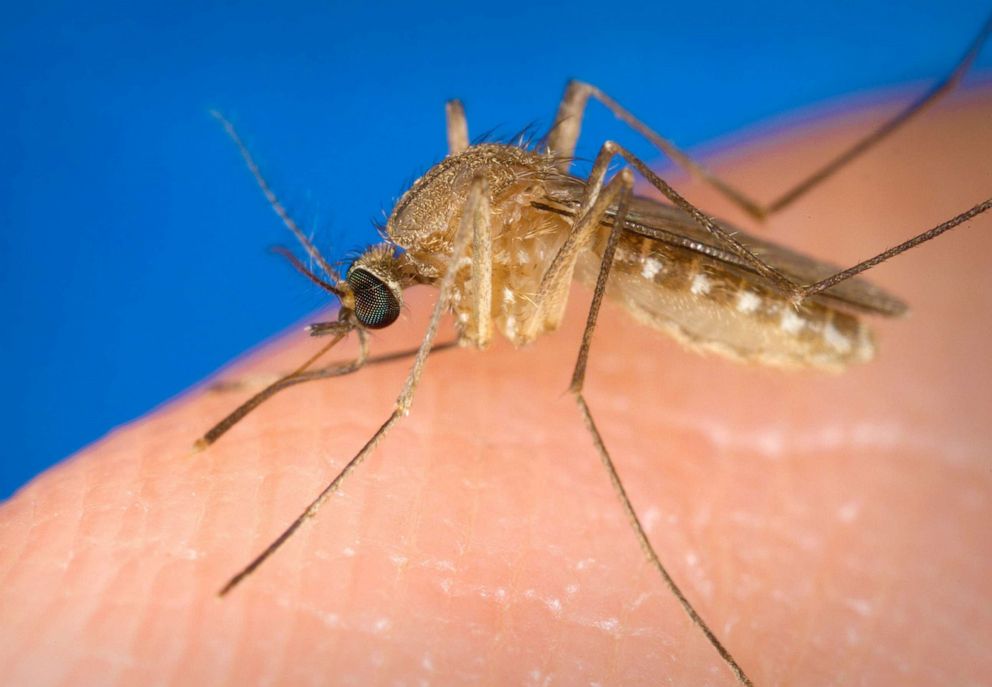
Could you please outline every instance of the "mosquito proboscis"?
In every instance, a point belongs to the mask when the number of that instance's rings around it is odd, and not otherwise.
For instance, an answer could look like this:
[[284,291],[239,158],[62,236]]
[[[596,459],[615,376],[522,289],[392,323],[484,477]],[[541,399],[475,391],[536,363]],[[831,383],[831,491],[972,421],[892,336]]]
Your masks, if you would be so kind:
[[[665,584],[742,685],[753,682],[679,588],[652,545],[629,498],[582,392],[598,312],[605,296],[622,305],[637,321],[668,333],[687,347],[743,361],[780,367],[838,370],[873,357],[874,341],[862,315],[899,316],[907,310],[905,304],[857,275],[990,210],[992,197],[902,243],[844,270],[749,235],[700,211],[632,152],[612,141],[603,143],[586,178],[570,173],[587,101],[595,98],[681,166],[693,173],[751,216],[762,220],[790,205],[950,91],[965,75],[992,29],[991,17],[951,72],[924,95],[770,203],[758,203],[705,169],[596,87],[578,81],[569,82],[549,133],[537,145],[492,143],[470,145],[464,109],[458,100],[446,103],[448,156],[415,182],[397,202],[385,226],[383,242],[369,248],[340,276],[279,202],[232,125],[217,114],[276,213],[299,240],[318,272],[283,250],[293,267],[341,302],[336,320],[311,324],[309,333],[328,340],[311,358],[243,403],[196,442],[196,449],[205,449],[270,396],[294,384],[353,373],[381,359],[369,357],[367,331],[390,326],[400,314],[403,290],[418,283],[436,286],[440,292],[419,348],[408,352],[414,362],[391,415],[290,526],[219,591],[225,596],[272,555],[320,507],[410,409],[429,354],[450,344],[434,345],[438,327],[446,311],[454,315],[459,344],[485,348],[497,332],[520,347],[560,327],[573,279],[593,285],[593,295],[570,386],[592,439],[642,549]],[[359,352],[351,362],[319,367],[318,361],[351,332],[358,338]],[[665,203],[633,194],[635,171],[667,199]],[[608,167],[618,158],[624,166],[611,177]]]

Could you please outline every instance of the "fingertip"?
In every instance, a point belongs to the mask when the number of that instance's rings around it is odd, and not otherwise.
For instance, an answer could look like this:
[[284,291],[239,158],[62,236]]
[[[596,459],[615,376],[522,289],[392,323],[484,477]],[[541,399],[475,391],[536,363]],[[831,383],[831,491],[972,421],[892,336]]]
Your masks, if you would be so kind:
[[[231,601],[234,579],[228,577],[278,534],[394,408],[410,359],[363,371],[360,375],[297,387],[270,400],[214,444],[209,459],[176,466],[178,453],[197,457],[210,445],[201,433],[238,403],[227,396],[194,392],[88,450],[59,470],[78,476],[79,492],[44,502],[24,529],[34,534],[16,564],[25,572],[2,592],[27,602],[10,631],[38,639],[18,655],[21,664],[74,660],[50,648],[77,642],[86,661],[94,656],[124,656],[152,676],[184,675],[189,657],[216,666],[204,683],[229,682],[224,662],[274,671],[291,655],[305,671],[332,667],[411,676],[429,656],[435,681],[462,674],[487,656],[487,676],[518,682],[526,660],[565,682],[652,671],[688,684],[710,681],[722,667],[648,571],[569,395],[586,296],[577,292],[565,329],[522,351],[495,343],[491,352],[431,357],[412,412],[317,518],[242,586],[226,608],[208,605],[206,599]],[[971,607],[960,600],[985,598],[980,566],[968,569],[983,538],[974,520],[988,510],[980,489],[989,482],[969,438],[984,436],[979,405],[961,389],[982,391],[983,309],[948,312],[965,285],[941,286],[956,277],[989,294],[979,271],[922,280],[911,268],[887,274],[933,297],[926,319],[895,332],[879,362],[833,379],[771,374],[695,357],[605,307],[602,328],[623,336],[596,336],[587,391],[608,445],[662,556],[759,685],[797,669],[795,682],[860,661],[859,668],[893,676],[889,661],[909,626],[925,646],[908,669],[970,676],[983,659],[926,619]],[[290,369],[312,352],[303,336],[286,338],[249,359],[244,367],[269,373]],[[375,342],[385,348],[415,345],[427,318],[417,315]],[[898,188],[883,215],[893,237],[913,221]],[[804,239],[838,242],[837,222],[796,223]],[[170,658],[142,638],[181,637],[186,649]],[[429,312],[429,300],[421,291],[410,300],[412,311]],[[974,336],[975,342],[955,354],[932,352]],[[854,205],[876,201],[845,187],[845,200]],[[951,619],[961,631],[974,632],[973,617]],[[802,629],[815,620],[818,652]],[[944,589],[937,578],[953,577],[955,589]],[[921,511],[939,503],[939,520]],[[31,570],[65,571],[53,578]]]

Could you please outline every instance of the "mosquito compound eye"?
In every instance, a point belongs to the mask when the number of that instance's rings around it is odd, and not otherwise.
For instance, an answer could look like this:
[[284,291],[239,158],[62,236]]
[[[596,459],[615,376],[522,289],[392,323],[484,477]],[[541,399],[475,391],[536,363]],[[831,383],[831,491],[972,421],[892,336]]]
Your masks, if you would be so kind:
[[373,329],[383,328],[393,323],[398,317],[400,310],[400,303],[390,288],[380,279],[365,269],[358,268],[350,271],[347,277],[347,281],[353,291],[355,304],[354,311],[359,322],[366,327]]

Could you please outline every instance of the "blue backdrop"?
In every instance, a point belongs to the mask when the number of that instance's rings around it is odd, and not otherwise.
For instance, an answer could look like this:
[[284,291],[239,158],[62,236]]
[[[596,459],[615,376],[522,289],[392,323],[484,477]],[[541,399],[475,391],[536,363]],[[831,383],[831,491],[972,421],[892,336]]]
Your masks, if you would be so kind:
[[[783,113],[885,86],[927,83],[953,64],[991,8],[974,0],[880,2],[782,3],[644,3],[644,8],[575,0],[560,7],[498,3],[396,4],[223,3],[114,3],[95,0],[89,3],[7,3],[0,32],[0,155],[4,176],[0,189],[0,358],[4,366],[0,420],[5,439],[0,457],[0,499],[40,471],[118,425],[139,416],[323,303],[323,296],[266,249],[289,238],[267,206],[209,110],[219,108],[236,122],[276,189],[334,259],[372,240],[372,223],[412,179],[444,154],[443,100],[463,97],[475,134],[493,127],[508,134],[531,122],[548,125],[566,77],[575,76],[596,83],[677,142],[690,147]],[[592,156],[595,142],[623,130],[597,107],[579,153]],[[992,65],[992,47],[980,58],[979,69]]]

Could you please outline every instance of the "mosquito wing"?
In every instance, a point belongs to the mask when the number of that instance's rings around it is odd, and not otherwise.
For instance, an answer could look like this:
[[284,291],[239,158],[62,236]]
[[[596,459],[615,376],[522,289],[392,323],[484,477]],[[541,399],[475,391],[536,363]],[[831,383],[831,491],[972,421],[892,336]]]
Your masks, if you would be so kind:
[[[634,234],[717,261],[728,271],[740,273],[741,277],[759,281],[765,281],[754,268],[734,253],[681,209],[649,198],[636,196],[631,199],[624,229]],[[815,283],[842,270],[837,266],[817,260],[787,248],[753,236],[720,219],[718,224],[736,238],[757,256],[798,283],[803,285]],[[834,307],[841,307],[867,313],[886,316],[901,316],[908,310],[905,303],[865,280],[856,277],[840,283],[823,292],[812,296],[810,300]],[[560,184],[549,194],[547,210],[573,216],[578,207],[585,187],[578,184]],[[604,222],[612,227],[614,213],[610,212]]]

